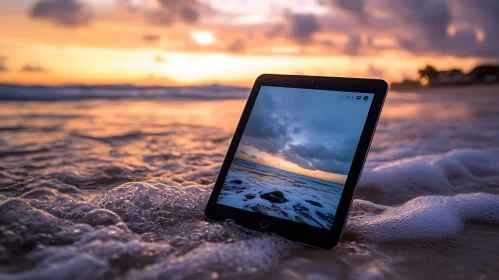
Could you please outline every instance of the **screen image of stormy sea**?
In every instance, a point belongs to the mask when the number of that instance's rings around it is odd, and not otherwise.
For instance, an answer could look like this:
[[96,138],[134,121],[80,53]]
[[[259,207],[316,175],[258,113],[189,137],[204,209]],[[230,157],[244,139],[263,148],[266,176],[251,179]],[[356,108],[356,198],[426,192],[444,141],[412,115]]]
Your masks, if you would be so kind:
[[330,229],[335,216],[337,206],[343,190],[342,185],[270,167],[236,158],[231,165],[231,169],[225,182],[219,198],[218,203],[242,209],[293,221]]
[[[345,180],[352,162],[372,100],[372,95],[318,90],[262,86],[260,90],[237,148],[235,158],[231,164],[217,203],[224,205],[326,229],[331,228],[344,187]],[[359,96],[359,100],[350,97]]]
[[[220,86],[165,88],[99,87],[84,88],[0,86],[0,279],[340,279],[499,279],[497,250],[499,244],[499,103],[497,85],[434,88],[429,92],[389,92],[341,240],[334,250],[314,250],[272,234],[253,232],[232,223],[206,222],[203,213],[250,89]],[[240,171],[248,168],[244,155],[239,154],[234,171],[227,179],[235,191],[225,195],[239,195],[242,208],[258,200],[279,215],[328,226],[328,201],[334,201],[341,185],[324,186],[322,182],[340,181],[340,177],[317,176],[295,177],[252,166],[253,172],[242,175]],[[286,131],[275,130],[273,146],[263,146],[256,130],[249,130],[245,151],[270,164],[266,155],[277,155],[305,166],[297,160],[312,152],[304,149],[318,134],[306,139],[297,137],[307,132],[302,126],[286,125]],[[306,192],[307,188],[335,190],[323,198],[303,196],[299,204],[289,189]],[[319,171],[327,161],[317,157],[315,166]],[[258,172],[260,187],[243,189],[248,184],[254,184]],[[334,173],[344,174],[345,166],[338,162]],[[297,204],[307,208],[308,212],[293,209]],[[298,124],[300,120],[289,117],[289,122]],[[322,154],[333,153],[326,145]],[[274,164],[272,168],[289,172]]]

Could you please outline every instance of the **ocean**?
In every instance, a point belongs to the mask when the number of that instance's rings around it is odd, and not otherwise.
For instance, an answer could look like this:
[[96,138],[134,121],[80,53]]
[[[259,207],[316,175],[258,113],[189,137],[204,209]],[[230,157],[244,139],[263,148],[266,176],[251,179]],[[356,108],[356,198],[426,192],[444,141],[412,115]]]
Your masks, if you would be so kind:
[[44,88],[1,86],[0,92],[0,279],[13,279],[250,279],[440,279],[499,278],[497,261],[499,242],[499,87],[493,86],[433,89],[427,92],[390,92],[372,144],[342,240],[334,250],[318,250],[305,247],[271,234],[253,232],[231,224],[204,221],[203,211],[242,110],[249,90],[222,86],[138,89],[131,86],[102,88],[74,87]]
[[[232,162],[217,203],[249,211],[263,214],[327,229],[331,228],[343,190],[343,185],[287,171],[236,158]],[[273,199],[275,195],[279,196]]]

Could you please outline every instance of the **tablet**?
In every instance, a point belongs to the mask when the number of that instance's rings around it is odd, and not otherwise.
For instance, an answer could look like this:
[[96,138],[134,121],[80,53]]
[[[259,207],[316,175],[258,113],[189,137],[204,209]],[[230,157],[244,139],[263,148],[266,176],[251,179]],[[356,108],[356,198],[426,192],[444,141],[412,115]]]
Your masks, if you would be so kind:
[[321,248],[333,248],[339,241],[356,188],[388,89],[388,84],[384,80],[265,74],[258,77],[248,99],[205,210],[206,219],[221,221],[232,220],[237,224],[253,230],[272,232],[299,243]]

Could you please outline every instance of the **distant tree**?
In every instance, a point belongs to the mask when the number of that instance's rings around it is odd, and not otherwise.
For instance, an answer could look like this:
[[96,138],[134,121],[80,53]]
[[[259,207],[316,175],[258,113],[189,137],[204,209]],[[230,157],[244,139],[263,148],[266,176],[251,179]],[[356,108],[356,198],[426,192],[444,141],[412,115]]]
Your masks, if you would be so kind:
[[499,75],[499,66],[491,65],[480,65],[471,70],[469,74],[473,77],[473,79],[477,81],[484,81],[486,76],[495,75]]
[[418,72],[421,78],[426,77],[428,77],[430,80],[438,77],[439,73],[436,69],[436,68],[430,65],[426,65],[425,68],[418,70]]
[[454,68],[450,70],[449,69],[449,73],[453,75],[458,74],[462,74],[462,70],[457,68]]
[[425,68],[418,70],[418,72],[420,76],[420,84],[423,86],[428,86],[433,83],[433,81],[437,79],[439,77],[439,73],[436,69],[436,68],[430,65],[426,65]]

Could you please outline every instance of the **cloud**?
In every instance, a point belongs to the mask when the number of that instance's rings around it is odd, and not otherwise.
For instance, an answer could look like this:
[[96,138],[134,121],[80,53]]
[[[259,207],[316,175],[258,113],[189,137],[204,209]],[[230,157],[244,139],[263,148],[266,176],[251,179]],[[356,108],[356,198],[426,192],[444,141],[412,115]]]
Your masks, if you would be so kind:
[[36,19],[43,19],[48,20],[58,25],[66,27],[76,27],[88,25],[93,17],[92,12],[89,7],[81,3],[77,0],[43,0],[36,2],[29,12],[29,17]]
[[199,3],[195,0],[158,0],[159,4],[161,5],[163,9],[167,11],[171,14],[179,17],[183,21],[188,23],[192,23],[196,22],[199,18],[199,14],[197,10]]
[[48,72],[48,70],[42,66],[29,64],[26,64],[20,68],[20,72],[31,73],[39,73]]
[[[433,43],[438,42],[441,38],[446,36],[447,29],[451,21],[451,11],[448,2],[444,0],[330,0],[332,6],[348,12],[358,21],[365,24],[368,20],[378,26],[383,23],[394,24],[406,30],[407,36],[421,40],[421,36]],[[374,31],[368,28],[364,30]]]
[[[311,90],[275,88],[261,88],[252,112],[245,129],[241,142],[241,148],[250,147],[275,157],[280,157],[305,169],[344,174],[348,171],[354,155],[367,113],[366,103],[356,103],[346,107],[337,102],[337,96],[325,91],[314,91],[314,98],[310,98]],[[366,112],[364,117],[361,112]]]
[[[499,32],[497,32],[497,28],[499,25],[499,1],[491,0],[476,1],[474,0],[456,0],[457,4],[455,5],[453,10],[460,21],[469,25],[478,27],[483,32],[485,36],[481,42],[475,41],[475,46],[473,46],[471,50],[478,56],[491,57],[499,58],[499,48],[497,47],[499,43]],[[454,40],[464,41],[465,34],[461,33],[461,34],[455,33],[454,38],[456,35],[460,36]]]
[[167,26],[172,25],[175,21],[174,17],[168,12],[163,10],[152,10],[154,11],[149,11],[147,14],[147,19],[150,24],[165,26]]
[[358,144],[358,136],[348,136],[335,140],[331,140],[324,143],[316,142],[311,142],[299,144],[295,144],[287,143],[286,148],[281,151],[281,156],[287,160],[292,162],[305,169],[344,174],[348,173],[350,166]]
[[180,15],[182,20],[187,23],[194,23],[198,21],[199,17],[199,15],[197,11],[191,7],[184,7],[181,11]]
[[259,158],[255,155],[250,155],[250,158],[257,159]]
[[4,63],[6,63],[4,62],[8,59],[4,56],[0,56],[0,73],[8,72],[8,70]]
[[372,77],[382,77],[384,73],[384,69],[375,65],[371,63],[371,64],[368,65],[367,70],[367,74]]
[[176,22],[181,22],[189,24],[198,23],[200,16],[200,11],[202,8],[201,4],[196,0],[157,0],[160,6],[160,10],[155,10],[150,12],[148,17],[150,22],[159,25],[163,25],[167,26],[172,24]]
[[231,44],[227,47],[227,51],[236,53],[243,52],[245,49],[245,41],[242,39],[234,39]]
[[357,34],[353,34],[349,36],[348,41],[344,47],[344,53],[353,56],[361,54],[363,46],[361,37]]
[[258,97],[258,106],[254,106],[251,116],[251,120],[247,123],[243,137],[241,142],[245,145],[252,146],[259,150],[272,154],[276,154],[285,147],[286,143],[292,139],[286,122],[277,115],[275,113],[276,109],[276,105],[273,99],[268,94],[263,94]]
[[[481,1],[467,0],[367,0],[329,0],[332,12],[345,11],[355,20],[349,22],[344,20],[341,13],[335,13],[336,17],[327,16],[321,23],[325,32],[341,33],[350,37],[344,48],[346,53],[352,55],[364,54],[386,49],[379,49],[372,45],[366,44],[360,48],[361,42],[355,37],[360,36],[368,36],[372,37],[381,36],[393,38],[398,44],[391,49],[402,49],[414,54],[444,55],[452,55],[462,57],[499,57],[499,33],[496,28],[499,24],[499,1],[485,0]],[[482,41],[478,40],[479,31],[485,35]],[[449,29],[455,29],[454,33],[449,33]]]
[[285,13],[286,24],[276,24],[271,28],[264,32],[264,36],[269,39],[280,37],[285,37],[301,45],[310,44],[314,42],[313,35],[321,30],[317,19],[314,14],[299,14],[288,12]]
[[153,43],[159,41],[161,38],[161,36],[157,34],[155,34],[149,33],[151,34],[146,34],[142,37],[144,41]]
[[[351,148],[347,151],[341,149],[346,147],[336,148],[338,147],[327,147],[321,144],[311,143],[309,144],[300,144],[298,145],[288,144],[286,149],[281,151],[281,155],[287,160],[294,163],[303,168],[315,171],[321,171],[342,174],[347,174],[351,164],[351,158],[353,158],[353,152],[351,155]],[[356,144],[356,141],[352,142]]]
[[365,0],[330,0],[330,1],[332,5],[337,7],[342,10],[343,10],[352,15],[359,21],[364,23],[367,19],[368,15],[365,10]]
[[[409,36],[398,36],[400,47],[416,54],[427,53],[437,53],[464,57],[468,56],[491,57],[499,58],[499,50],[496,46],[499,42],[499,36],[497,31],[499,7],[499,1],[439,0],[428,0],[416,2],[408,1],[398,1],[392,0],[388,6],[394,16],[407,25]],[[482,42],[478,40],[477,31],[483,32],[485,36]],[[449,34],[448,30],[452,25],[458,30],[453,34]]]
[[[392,25],[399,29],[394,35],[403,48],[413,51],[428,49],[430,47],[438,45],[447,35],[447,29],[451,21],[451,12],[448,3],[443,0],[419,0],[421,1],[410,0],[331,0],[332,6],[348,12],[359,22],[364,25],[360,32],[372,34],[379,32],[384,32]],[[360,42],[358,39],[359,32],[350,34],[348,48]],[[382,17],[376,16],[382,13]],[[369,9],[366,6],[371,5]]]
[[318,43],[324,47],[329,48],[334,47],[336,45],[334,41],[330,40],[320,40],[316,42]]
[[288,134],[287,129],[284,123],[278,119],[278,117],[274,114],[276,106],[275,101],[267,94],[259,96],[258,105],[254,107],[252,112],[251,117],[253,121],[248,123],[245,130],[245,135],[250,136],[256,138],[273,139],[277,138],[284,137]]
[[404,36],[402,45],[407,49],[415,51],[421,49],[427,49],[436,47],[443,43],[448,36],[447,30],[451,21],[451,12],[448,3],[442,0],[403,1],[389,0],[385,7],[386,11],[394,18],[407,28],[408,36]]
[[314,14],[288,14],[288,19],[291,25],[291,31],[289,37],[293,40],[301,44],[309,44],[313,42],[313,37],[314,33],[318,32],[320,29],[318,22]]
[[273,26],[265,32],[264,31],[264,36],[268,39],[270,39],[278,37],[283,35],[284,33],[285,35],[286,30],[283,24],[277,24]]

